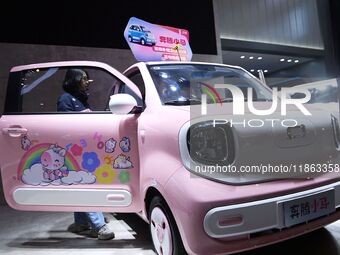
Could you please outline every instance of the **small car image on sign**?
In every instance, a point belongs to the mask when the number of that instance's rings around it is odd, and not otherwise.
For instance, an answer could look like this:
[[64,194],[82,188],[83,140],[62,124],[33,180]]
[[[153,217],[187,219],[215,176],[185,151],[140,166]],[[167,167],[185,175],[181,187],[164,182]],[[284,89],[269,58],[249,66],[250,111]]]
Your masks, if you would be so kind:
[[190,61],[192,57],[192,51],[189,42],[189,31],[185,29],[172,27],[163,25],[153,24],[143,20],[133,17],[131,17],[128,22],[124,31],[124,37],[132,52],[137,61]]
[[154,36],[151,32],[151,31],[146,28],[146,27],[139,25],[131,25],[129,28],[128,35],[128,39],[130,42],[134,42],[139,43],[142,45],[149,46],[153,46],[156,44],[156,40]]

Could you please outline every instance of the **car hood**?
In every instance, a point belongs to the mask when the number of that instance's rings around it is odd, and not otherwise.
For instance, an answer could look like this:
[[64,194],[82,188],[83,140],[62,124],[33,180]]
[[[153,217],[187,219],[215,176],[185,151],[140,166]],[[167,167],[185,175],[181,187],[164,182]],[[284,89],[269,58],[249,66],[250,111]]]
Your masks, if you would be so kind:
[[[318,103],[316,104],[304,104],[305,108],[312,113],[309,118],[314,119],[320,114],[332,114],[336,116],[339,115],[339,103]],[[197,105],[177,106],[167,105],[166,108],[171,111],[175,111],[179,114],[183,114],[190,113],[190,119],[196,118],[201,116],[201,105]],[[232,103],[224,103],[221,105],[208,105],[208,115],[223,115],[234,116],[233,112]],[[302,116],[300,110],[296,106],[288,105],[287,108],[287,116],[294,115],[294,116],[298,115]],[[254,108],[261,110],[269,109],[272,103],[270,102],[254,102]],[[257,117],[252,114],[248,107],[246,102],[244,108],[245,116],[252,117]],[[281,109],[279,106],[271,116],[277,116],[281,114]],[[266,116],[269,118],[270,116]]]
[[[340,164],[340,159],[336,137],[337,133],[331,118],[339,119],[339,114],[333,111],[328,112],[321,108],[310,105],[306,106],[312,115],[305,116],[296,106],[287,107],[287,115],[283,116],[280,109],[269,116],[260,116],[252,114],[246,106],[244,115],[233,115],[231,102],[221,105],[213,105],[208,108],[208,115],[201,115],[201,106],[169,106],[179,114],[188,114],[188,121],[183,125],[179,139],[182,159],[187,169],[199,175],[222,182],[240,184],[246,184],[286,178],[314,178],[326,172],[315,172],[308,171],[318,164],[326,166],[330,164]],[[197,166],[204,167],[191,159],[187,145],[187,132],[194,123],[217,120],[227,123],[234,123],[229,130],[233,139],[232,148],[234,156],[231,165],[238,169],[237,173],[224,172],[216,173],[197,173]],[[254,103],[255,109],[267,109],[271,106],[271,102]],[[277,169],[284,169],[288,172],[267,172],[270,167]],[[251,172],[239,172],[242,167],[247,169]],[[296,128],[289,127],[296,123]]]

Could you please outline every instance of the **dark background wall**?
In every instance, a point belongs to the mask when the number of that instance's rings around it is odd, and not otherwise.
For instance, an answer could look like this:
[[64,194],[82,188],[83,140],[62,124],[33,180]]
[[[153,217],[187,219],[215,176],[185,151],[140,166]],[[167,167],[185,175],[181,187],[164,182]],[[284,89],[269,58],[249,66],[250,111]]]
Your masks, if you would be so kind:
[[319,80],[329,79],[331,77],[327,73],[326,67],[323,58],[316,58],[311,61],[289,68],[278,71],[274,73],[270,74],[270,76],[266,78],[267,84],[272,87],[277,87],[281,88],[282,86],[289,87]]
[[[214,0],[219,4],[218,13],[221,25],[220,29],[221,35],[223,59],[224,63],[239,65],[256,74],[256,70],[266,70],[265,76],[267,80],[271,79],[284,81],[294,79],[297,83],[281,84],[289,86],[300,84],[309,79],[319,80],[339,77],[339,48],[340,0]],[[260,61],[253,59],[247,59],[251,56],[262,57]],[[288,64],[287,59],[293,59],[292,64]]]
[[318,0],[317,2],[319,19],[324,45],[324,61],[326,69],[328,76],[333,78],[335,77],[339,77],[340,68],[339,63],[339,58],[336,54],[340,46],[335,38],[338,36],[338,32],[335,28],[338,26],[336,22],[339,21],[338,15],[339,15],[340,8],[339,4],[339,0]]
[[336,70],[335,71],[337,75],[337,77],[340,77],[340,14],[340,1],[338,0],[330,0],[329,3],[329,11],[330,15],[329,15],[331,31],[327,32],[332,36],[332,40],[334,44],[334,48],[332,53],[334,57]]
[[308,50],[297,52],[295,53],[312,59],[311,61],[306,63],[295,66],[295,67],[283,70],[270,74],[269,82],[274,84],[281,80],[285,80],[289,81],[284,86],[289,86],[306,83],[314,80],[318,80],[334,78],[339,78],[340,76],[340,31],[340,18],[339,14],[340,10],[340,0],[316,0],[320,30],[324,47],[324,49],[318,53],[311,52]]
[[0,10],[0,42],[37,44],[74,46],[128,49],[128,45],[123,37],[123,33],[128,22],[131,17],[136,17],[155,24],[165,25],[189,30],[192,51],[197,54],[217,54],[213,6],[213,0],[202,0],[198,1],[190,0],[176,2],[167,2],[151,0],[135,1],[93,1],[89,3],[77,0],[53,0],[48,2],[11,0],[2,2]]

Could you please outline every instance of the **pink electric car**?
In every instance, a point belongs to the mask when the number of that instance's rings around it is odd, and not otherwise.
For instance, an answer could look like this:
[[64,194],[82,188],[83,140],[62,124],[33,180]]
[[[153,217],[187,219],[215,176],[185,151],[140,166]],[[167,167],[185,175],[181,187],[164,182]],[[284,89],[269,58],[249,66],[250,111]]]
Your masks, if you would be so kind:
[[[252,91],[251,97],[243,98],[241,102],[257,109],[268,109],[273,103],[272,91],[243,68],[219,64],[186,62],[158,62],[138,63],[130,67],[122,74],[107,64],[87,61],[73,61],[35,64],[15,67],[10,70],[4,111],[0,119],[0,161],[2,181],[6,200],[11,207],[19,210],[42,211],[77,211],[136,212],[149,224],[155,251],[159,254],[224,254],[247,250],[281,241],[315,230],[339,219],[340,193],[339,163],[340,135],[337,116],[316,110],[310,115],[301,113],[302,105],[288,107],[285,116],[278,110],[273,111],[275,122],[264,116],[251,117],[248,109],[244,109],[243,116],[235,107],[232,92],[214,85],[228,83],[244,93]],[[90,87],[89,101],[92,112],[57,112],[57,98],[63,93],[62,85],[67,69],[76,67],[85,70],[93,81]]]

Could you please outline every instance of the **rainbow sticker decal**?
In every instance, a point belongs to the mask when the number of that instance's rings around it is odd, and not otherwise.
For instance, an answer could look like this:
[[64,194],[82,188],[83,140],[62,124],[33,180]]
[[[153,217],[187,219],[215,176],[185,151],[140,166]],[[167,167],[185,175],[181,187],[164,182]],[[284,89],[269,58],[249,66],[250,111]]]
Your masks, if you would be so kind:
[[65,185],[92,184],[96,182],[96,176],[89,172],[81,169],[71,153],[68,153],[65,148],[58,146],[57,144],[43,143],[44,144],[39,144],[31,148],[25,153],[20,162],[17,171],[17,178],[27,185],[39,186],[54,185]]
[[[49,149],[49,148],[52,144],[48,143],[44,143],[42,144],[38,144],[32,147],[25,153],[20,162],[18,167],[17,174],[18,179],[20,179],[22,175],[24,170],[30,168],[35,164],[41,163],[41,156],[43,152]],[[69,171],[78,171],[81,169],[79,165],[72,155],[68,152],[67,152],[65,156],[65,161],[64,165],[66,166]]]

